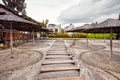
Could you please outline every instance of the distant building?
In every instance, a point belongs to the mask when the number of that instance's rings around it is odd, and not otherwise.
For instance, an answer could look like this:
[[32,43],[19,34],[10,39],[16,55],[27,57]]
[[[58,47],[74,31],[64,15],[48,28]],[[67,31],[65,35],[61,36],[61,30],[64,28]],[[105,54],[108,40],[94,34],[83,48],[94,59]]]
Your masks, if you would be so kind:
[[48,29],[54,32],[55,33],[60,33],[61,31],[61,25],[52,24],[48,24],[47,29]]
[[64,30],[65,31],[66,31],[70,30],[74,28],[74,26],[75,25],[71,24],[70,25],[65,27]]

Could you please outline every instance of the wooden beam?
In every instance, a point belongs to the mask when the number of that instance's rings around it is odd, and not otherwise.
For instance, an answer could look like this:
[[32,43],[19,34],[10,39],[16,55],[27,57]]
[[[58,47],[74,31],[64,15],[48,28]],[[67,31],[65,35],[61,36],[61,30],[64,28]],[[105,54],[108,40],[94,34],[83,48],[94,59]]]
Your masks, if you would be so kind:
[[46,60],[41,63],[45,65],[46,64],[63,64],[72,63],[76,63],[72,60],[60,60],[50,61]]
[[42,68],[41,66],[40,72],[47,72],[56,71],[60,71],[73,70],[79,70],[79,67],[75,66],[56,66],[52,67],[54,66],[50,67],[47,67],[43,66]]
[[85,78],[81,77],[69,77],[65,78],[60,78],[48,79],[42,79],[45,80],[85,80]]

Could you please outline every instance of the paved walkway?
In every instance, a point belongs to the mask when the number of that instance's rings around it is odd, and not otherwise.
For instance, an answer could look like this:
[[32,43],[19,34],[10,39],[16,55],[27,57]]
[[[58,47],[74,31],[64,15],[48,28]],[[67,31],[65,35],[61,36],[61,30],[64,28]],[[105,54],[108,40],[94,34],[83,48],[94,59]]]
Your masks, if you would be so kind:
[[51,80],[84,80],[80,78],[79,75],[79,68],[80,67],[76,66],[75,62],[72,57],[70,53],[67,52],[67,49],[64,41],[62,40],[57,40],[48,51],[46,54],[44,61],[43,59],[42,65],[40,69],[40,71],[42,79]]

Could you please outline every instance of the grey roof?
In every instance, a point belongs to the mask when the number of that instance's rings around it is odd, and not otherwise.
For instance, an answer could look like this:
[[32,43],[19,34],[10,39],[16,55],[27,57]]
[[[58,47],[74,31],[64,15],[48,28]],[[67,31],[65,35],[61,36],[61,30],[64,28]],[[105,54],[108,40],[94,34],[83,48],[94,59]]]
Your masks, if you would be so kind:
[[104,28],[109,27],[107,28],[111,27],[115,28],[116,27],[120,27],[120,20],[114,19],[108,18],[110,19],[105,20],[104,22],[100,23],[95,27],[100,28]]
[[120,32],[120,20],[114,19],[108,19],[104,21],[94,26],[97,26],[92,30],[95,32],[108,33],[109,33],[111,28],[113,29],[113,32]]
[[14,12],[1,4],[0,5],[0,24],[2,24],[6,29],[10,29],[11,24],[12,24],[12,28],[15,29],[23,31],[32,31],[34,29],[36,31],[44,31],[44,29],[42,29],[42,27],[38,25],[38,24],[25,19],[22,17],[18,15]]
[[70,30],[66,32],[87,32],[95,27],[93,26],[95,25],[85,24],[84,25]]
[[112,27],[113,32],[120,32],[120,20],[114,19],[108,19],[98,24],[93,25],[87,24],[84,25],[80,27],[78,27],[68,31],[69,32],[83,32],[96,33],[109,33]]

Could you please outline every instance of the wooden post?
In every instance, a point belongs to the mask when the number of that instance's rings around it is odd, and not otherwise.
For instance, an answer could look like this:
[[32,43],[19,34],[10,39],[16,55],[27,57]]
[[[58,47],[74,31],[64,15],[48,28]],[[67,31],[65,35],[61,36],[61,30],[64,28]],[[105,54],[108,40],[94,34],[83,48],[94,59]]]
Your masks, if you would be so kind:
[[104,32],[104,43],[106,40],[106,34]]
[[77,32],[78,37],[77,35],[78,39],[79,37],[79,32]]
[[112,58],[113,51],[112,48],[112,36],[113,32],[111,27],[110,34],[110,58]]
[[87,32],[87,38],[86,40],[87,44],[87,48],[88,46],[88,34]]
[[13,58],[13,39],[12,32],[13,34],[12,29],[12,23],[11,21],[10,28],[10,44],[11,54],[11,58]]
[[24,44],[26,41],[26,32],[24,30]]
[[34,30],[32,31],[33,41],[33,46],[35,42],[34,34]]
[[119,34],[119,41],[120,39],[120,32]]
[[96,39],[96,34],[94,32],[94,42]]

